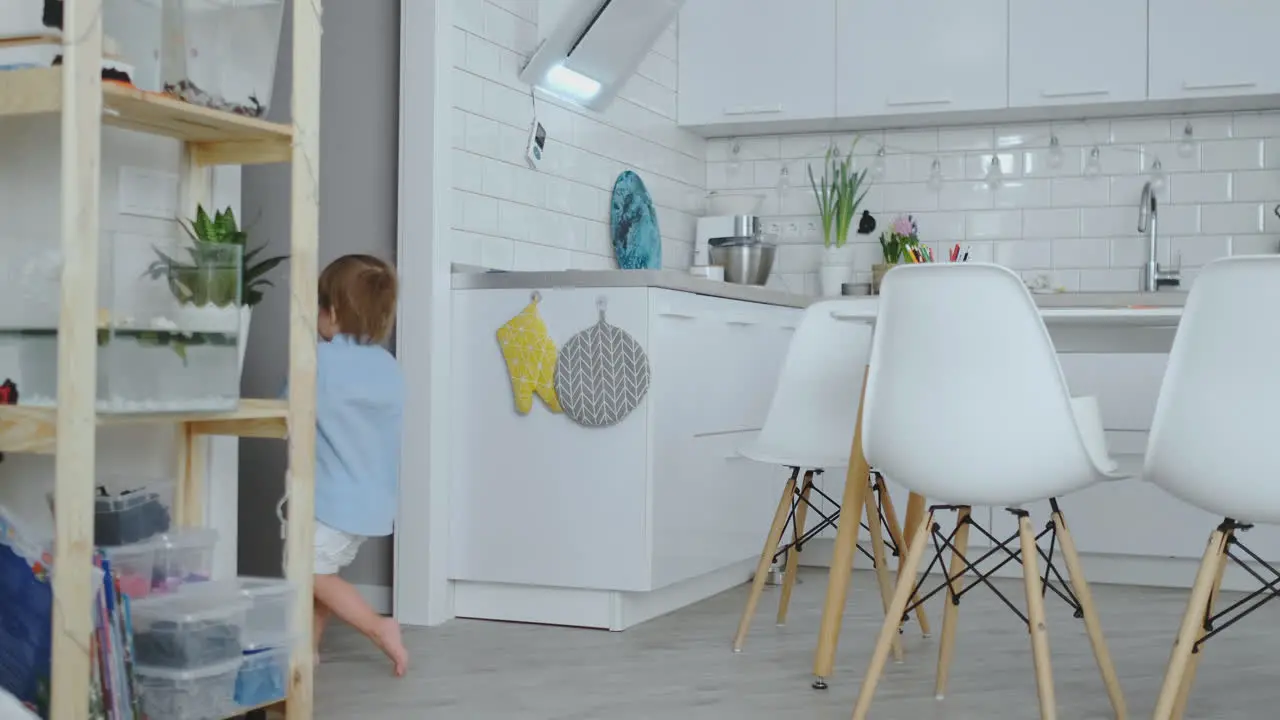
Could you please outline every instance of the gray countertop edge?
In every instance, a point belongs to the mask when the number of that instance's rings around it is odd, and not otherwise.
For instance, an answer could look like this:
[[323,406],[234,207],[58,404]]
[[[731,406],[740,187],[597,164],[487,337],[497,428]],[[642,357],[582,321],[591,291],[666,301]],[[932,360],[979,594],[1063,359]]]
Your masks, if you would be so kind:
[[[784,307],[803,308],[823,298],[799,295],[766,287],[739,285],[696,277],[679,270],[592,270],[488,272],[457,265],[452,277],[453,290],[591,288],[618,287],[651,287]],[[1136,292],[1076,292],[1032,294],[1039,307],[1105,307],[1119,308],[1135,306],[1168,307],[1183,307],[1188,293],[1170,291],[1146,293]]]

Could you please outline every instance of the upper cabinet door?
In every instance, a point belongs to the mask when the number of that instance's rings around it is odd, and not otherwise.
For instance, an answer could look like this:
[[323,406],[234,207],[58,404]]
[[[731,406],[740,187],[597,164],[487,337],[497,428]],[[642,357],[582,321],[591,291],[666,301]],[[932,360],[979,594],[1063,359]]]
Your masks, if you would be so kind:
[[835,110],[835,0],[687,0],[679,15],[679,123],[685,125],[832,118]]
[[1152,100],[1280,93],[1280,44],[1274,36],[1280,27],[1280,2],[1272,0],[1150,0],[1149,44],[1149,95]]
[[[1011,107],[1026,107],[1091,103],[1143,101],[1147,96],[1147,0],[1009,0],[1009,103]],[[1152,2],[1153,9],[1161,0]]]
[[1008,0],[837,0],[837,115],[850,117],[950,111],[1000,109],[1008,106]]

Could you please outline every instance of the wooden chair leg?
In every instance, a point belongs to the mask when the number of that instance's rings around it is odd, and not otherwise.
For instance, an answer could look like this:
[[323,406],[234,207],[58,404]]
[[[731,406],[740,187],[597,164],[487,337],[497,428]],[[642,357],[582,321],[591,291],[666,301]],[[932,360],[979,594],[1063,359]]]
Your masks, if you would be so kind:
[[1019,533],[1029,625],[1040,707],[1041,720],[1056,720],[1056,705],[1044,603],[1043,587],[1038,568],[1038,550],[1035,533],[1028,515],[1020,515],[1019,520]]
[[750,593],[733,642],[734,652],[740,652],[744,643],[766,581],[768,572],[787,522],[794,498],[797,479],[800,471],[796,468],[786,484],[778,505],[757,566]]
[[800,549],[800,539],[804,536],[806,519],[810,494],[812,489],[814,472],[810,470],[805,472],[799,501],[795,506],[794,520],[792,524],[793,532],[793,546],[787,553],[787,558],[784,573],[784,581],[781,593],[776,622],[780,626],[786,623],[790,600],[795,585],[798,568],[798,560]]
[[1157,720],[1170,720],[1174,717],[1179,698],[1185,692],[1189,693],[1189,687],[1184,688],[1191,670],[1193,649],[1198,637],[1202,634],[1205,614],[1209,609],[1214,586],[1219,583],[1225,564],[1228,533],[1217,528],[1211,535],[1190,595],[1188,606],[1175,641],[1153,718]]
[[[899,555],[898,570],[899,578],[901,575],[901,570],[905,557],[907,545],[900,526],[893,501],[883,477],[877,474],[875,487],[884,512],[887,528],[894,545],[898,550]],[[918,605],[915,610],[916,618],[921,630],[923,637],[928,638],[932,634],[924,605]],[[913,597],[910,602],[914,602],[917,598]]]
[[[1198,651],[1193,652],[1187,666],[1172,716],[1173,720],[1181,720],[1184,715],[1191,691],[1193,687],[1200,663],[1205,651],[1205,646],[1201,645]],[[1206,611],[1206,615],[1212,615],[1216,606],[1226,568],[1228,564],[1225,557],[1218,564],[1218,568]],[[1203,638],[1208,632],[1203,623],[1197,637],[1197,641]],[[1226,540],[1229,541],[1235,530],[1228,530]]]
[[1052,517],[1074,592],[1080,606],[1089,640],[1116,718],[1120,720],[1127,718],[1127,706],[1104,635],[1088,583],[1085,577],[1073,537],[1060,511],[1054,511]]
[[[879,507],[873,490],[869,489],[864,495],[864,506],[873,552],[874,567],[882,599],[882,606],[887,615],[891,604],[894,591],[894,582],[890,577],[887,556],[879,513]],[[903,649],[900,632],[893,637],[892,649],[895,662],[903,662]],[[900,613],[897,617],[899,630],[902,625]]]
[[916,573],[926,549],[926,541],[929,536],[928,530],[933,520],[933,513],[928,511],[914,530],[912,544],[905,554],[902,573],[885,619],[855,705],[853,720],[865,720],[894,639],[898,636],[901,618],[914,590]]
[[948,588],[946,596],[941,639],[939,650],[935,691],[935,699],[942,700],[946,694],[957,626],[959,603],[953,590],[962,590],[964,586],[964,576],[966,568],[964,561],[967,551],[970,526],[967,521],[971,512],[971,508],[963,507],[958,510],[957,527],[953,542],[955,547],[952,554],[948,576]]

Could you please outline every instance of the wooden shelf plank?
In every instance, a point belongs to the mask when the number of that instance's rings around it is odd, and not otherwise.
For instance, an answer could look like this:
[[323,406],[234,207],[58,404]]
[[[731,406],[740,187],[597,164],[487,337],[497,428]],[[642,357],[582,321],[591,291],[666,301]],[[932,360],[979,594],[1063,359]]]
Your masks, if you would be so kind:
[[[144,425],[149,424],[189,424],[194,434],[284,439],[287,435],[287,402],[282,400],[244,399],[237,411],[218,413],[115,414],[98,414],[98,426]],[[56,447],[56,410],[52,408],[39,408],[19,406],[0,406],[0,452],[52,454]]]
[[[117,82],[103,82],[104,107],[103,123],[115,127],[172,138],[194,144],[198,150],[196,157],[205,164],[257,164],[287,162],[291,158],[293,134],[292,126],[205,108],[160,94],[144,92],[130,85]],[[61,111],[63,71],[60,67],[0,71],[0,117],[56,113]]]

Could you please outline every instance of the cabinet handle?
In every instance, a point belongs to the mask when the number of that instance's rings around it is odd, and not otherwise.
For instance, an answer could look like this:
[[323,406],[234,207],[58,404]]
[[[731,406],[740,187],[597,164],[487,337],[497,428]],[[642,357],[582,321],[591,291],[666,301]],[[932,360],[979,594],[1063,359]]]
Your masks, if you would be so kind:
[[1096,90],[1055,91],[1042,91],[1041,96],[1047,98],[1059,98],[1076,97],[1099,96],[1105,96],[1110,94],[1110,90],[1101,89]]
[[890,98],[885,103],[889,106],[913,106],[944,105],[949,104],[953,101],[948,98],[926,99],[913,99],[897,100]]
[[757,325],[757,321],[740,318],[729,318],[725,320],[725,324],[732,326],[739,326],[744,327]]
[[664,309],[657,312],[659,317],[665,317],[692,320],[697,319],[696,315],[690,313],[677,311],[668,309]]
[[1183,89],[1192,91],[1201,90],[1230,89],[1238,89],[1256,87],[1256,82],[1213,83],[1204,83],[1198,84],[1183,81]]
[[742,115],[765,114],[774,114],[783,112],[783,107],[780,103],[775,105],[735,106],[731,106],[723,108],[723,114],[731,116]]

